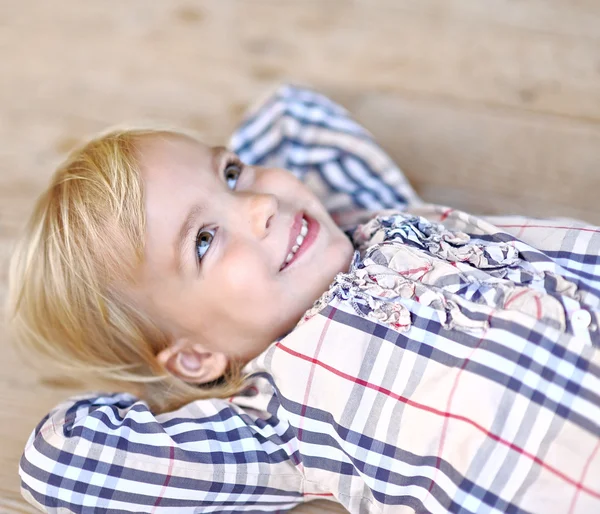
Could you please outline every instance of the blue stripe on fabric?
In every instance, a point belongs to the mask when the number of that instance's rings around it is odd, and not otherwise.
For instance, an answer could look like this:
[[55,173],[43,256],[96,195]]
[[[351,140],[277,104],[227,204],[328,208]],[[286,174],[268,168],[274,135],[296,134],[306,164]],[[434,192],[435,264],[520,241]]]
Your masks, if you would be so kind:
[[[206,418],[202,418],[193,423],[201,428],[188,430],[178,434],[172,434],[167,431],[155,420],[145,423],[140,423],[130,418],[124,418],[119,424],[115,424],[108,413],[115,413],[107,404],[89,412],[85,418],[86,424],[64,429],[64,435],[67,440],[74,440],[78,438],[98,444],[122,449],[129,453],[169,459],[171,447],[146,444],[131,441],[131,431],[140,436],[162,434],[172,440],[174,444],[183,444],[193,442],[215,441],[220,443],[219,448],[223,449],[228,442],[230,452],[220,452],[218,459],[225,463],[253,462],[278,463],[288,461],[289,457],[284,450],[284,445],[293,438],[288,428],[284,434],[263,435],[255,428],[246,425],[229,427],[225,426],[221,427],[208,428]],[[214,450],[194,451],[173,447],[176,459],[187,462],[197,462],[214,463],[216,458]],[[233,445],[236,441],[248,446],[240,451],[235,451]],[[270,454],[261,446],[267,442],[273,443],[273,450]],[[87,420],[95,420],[92,428],[88,425]],[[239,416],[231,413],[232,419],[239,420]]]
[[[336,159],[321,165],[315,165],[314,168],[329,187],[332,192],[341,192],[348,195],[352,200],[352,204],[356,207],[369,209],[373,208],[377,209],[381,209],[386,206],[381,203],[369,192],[365,192],[362,184],[358,183],[347,174],[340,160]],[[335,167],[337,173],[330,169],[331,165]],[[345,181],[345,183],[341,182],[339,178]]]
[[[256,500],[245,502],[252,505],[271,504],[278,498],[287,496],[291,502],[293,498],[303,497],[300,491],[289,491],[253,484],[226,483],[216,480],[218,472],[209,480],[176,476],[125,467],[96,461],[95,473],[118,480],[127,480],[142,484],[162,486],[168,478],[170,492],[178,490],[189,491],[196,491],[205,497],[220,492],[227,494],[245,494],[257,496]],[[26,474],[58,490],[49,499],[52,503],[61,496],[60,491],[70,492],[72,491],[107,500],[116,500],[137,505],[155,505],[156,497],[138,493],[138,492],[93,485],[81,480],[76,480],[36,467],[26,459],[21,460],[21,468]],[[161,498],[160,506],[183,507],[213,506],[224,504],[236,505],[235,499],[224,502],[197,498],[193,500],[186,500],[174,498]],[[70,467],[81,471],[88,460],[94,461],[94,459],[75,456],[69,460]],[[264,495],[272,497],[271,501],[265,500]],[[27,489],[34,492],[29,485],[24,484]],[[43,498],[47,497],[35,492]]]
[[[554,259],[569,260],[583,264],[600,265],[600,255],[586,254],[562,250],[561,251],[534,249],[533,246],[531,250],[522,250],[520,252],[528,262],[554,262]],[[529,246],[532,246],[508,233],[501,232],[494,234],[468,234],[472,241],[479,240],[486,242],[501,242],[520,243]]]
[[[564,278],[574,283],[577,288],[592,294],[597,297],[600,297],[600,289],[593,286],[590,282],[595,283],[600,283],[600,280],[595,276],[582,271],[574,269],[564,265],[560,262],[553,260],[544,253],[532,251],[524,251],[520,253],[527,262],[534,263],[548,263],[560,268],[565,271]],[[556,274],[561,274],[557,270]]]
[[[205,416],[200,418],[194,417],[175,417],[162,421],[158,424],[146,403],[132,397],[132,401],[127,405],[98,400],[110,400],[110,397],[94,397],[72,403],[65,416],[66,426],[71,427],[81,416],[81,409],[87,410],[84,416],[91,416],[98,411],[104,416],[108,416],[108,410],[112,413],[117,423],[121,423],[127,420],[129,428],[137,427],[137,433],[164,433],[166,428],[186,423],[199,425],[224,423],[232,419],[244,422],[235,428],[241,428],[250,426],[262,429],[266,427],[275,427],[280,423],[276,418],[264,419],[259,418],[252,420],[247,416],[241,416],[233,409],[227,405],[213,415]],[[150,423],[139,422],[131,418],[131,412],[150,417],[154,420]],[[147,431],[143,427],[152,424],[160,425],[160,429]],[[112,429],[118,426],[111,419],[104,423]],[[125,408],[128,412],[125,417],[120,414]],[[210,408],[214,408],[214,403]]]
[[[556,267],[560,267],[564,272],[565,278],[573,282],[577,287],[600,298],[600,289],[592,286],[589,282],[600,283],[600,281],[597,276],[588,273],[584,271],[574,269],[563,263],[552,258],[551,256],[553,252],[544,252],[534,249],[529,250],[519,250],[519,255],[523,260],[532,264],[541,263],[546,263]],[[513,243],[520,243],[529,245],[509,234],[503,233],[498,233],[493,235],[479,235],[467,234],[474,240]],[[571,252],[565,252],[568,256]],[[558,270],[555,273],[561,274]]]
[[567,251],[560,250],[562,251],[544,251],[545,254],[552,258],[563,260],[569,260],[577,262],[582,264],[595,265],[600,265],[600,255],[590,254],[583,254]]
[[[458,358],[442,350],[439,345],[435,345],[438,335],[470,348],[478,346],[519,365],[525,370],[530,371],[541,377],[554,376],[553,384],[591,402],[596,405],[600,405],[600,393],[584,388],[581,384],[557,374],[553,369],[535,362],[529,357],[496,342],[486,339],[481,343],[481,336],[474,336],[458,330],[446,330],[438,321],[418,316],[413,312],[413,326],[422,329],[431,343],[414,341],[410,337],[410,332],[406,334],[400,333],[364,318],[328,306],[319,314],[346,325],[359,329],[389,342],[400,348],[438,362],[449,367],[462,367],[466,370],[503,386],[554,412],[561,417],[572,421],[577,425],[600,437],[600,425],[567,407],[551,399],[544,394],[512,376],[471,360],[465,364],[465,359]],[[526,337],[520,336],[531,343],[543,348],[556,357],[569,363],[583,373],[589,372],[600,377],[600,367],[556,342],[549,339],[534,330],[526,329]],[[509,334],[521,333],[525,329],[521,325],[493,318],[493,328],[502,330]],[[469,316],[468,312],[463,308],[463,313]]]
[[[341,150],[333,145],[309,144],[287,137],[283,137],[276,145],[276,146],[266,150],[262,155],[253,158],[256,165],[262,165],[272,155],[280,152],[281,148],[286,145],[304,150],[328,150],[332,152],[331,156],[323,160],[309,162],[295,159],[290,155],[287,156],[289,166],[300,168],[314,167],[328,184],[331,185],[327,178],[327,174],[319,170],[319,165],[329,164],[334,161],[340,159],[340,152],[344,155],[349,155],[358,162],[369,175],[380,182],[393,197],[397,203],[390,203],[381,197],[381,193],[373,191],[381,204],[385,208],[403,207],[407,205],[407,199],[384,182],[375,174],[370,166],[359,156],[350,152]],[[344,172],[345,176],[360,189],[367,189],[364,183],[356,181],[345,169]],[[239,155],[240,159],[247,162],[243,155]],[[361,202],[360,207],[366,207]]]
[[[159,423],[154,417],[147,406],[141,403],[130,408],[129,413],[125,416],[121,415],[122,410],[118,407],[107,404],[82,406],[78,406],[77,410],[69,409],[69,413],[65,418],[65,424],[64,435],[68,437],[69,433],[78,427],[73,424],[79,422],[77,418],[81,417],[80,408],[89,409],[85,417],[98,419],[111,430],[113,430],[122,426],[132,430],[138,433],[146,434],[169,433],[164,428],[174,425],[178,425],[183,422],[188,422],[199,426],[226,424],[227,421],[240,419],[234,410],[229,408],[224,409],[220,412],[226,411],[227,415],[213,415],[189,420],[185,418],[175,418],[179,423],[172,423],[171,421]],[[133,419],[132,412],[136,413],[149,418],[150,422],[141,422]],[[232,429],[239,429],[246,425],[232,425]],[[143,410],[138,410],[140,405]]]
[[270,110],[276,103],[286,104],[295,103],[313,108],[314,107],[322,110],[332,117],[340,117],[349,118],[347,111],[339,105],[322,95],[311,90],[303,88],[297,88],[293,86],[284,86],[277,91],[250,116],[245,119],[234,133],[251,131],[251,125],[260,122],[266,115],[266,111]]
[[[395,189],[389,186],[375,173],[371,167],[366,165],[365,161],[359,160],[352,152],[346,152],[342,157],[341,164],[348,175],[363,184],[363,188],[368,191],[376,192],[377,196],[386,197],[384,201],[387,205],[396,205],[403,202],[406,203],[406,199],[397,193]],[[367,177],[362,176],[366,173]]]
[[[231,148],[235,153],[248,151],[253,145],[271,132],[276,124],[285,122],[286,118],[290,118],[297,122],[300,127],[305,128],[316,127],[340,134],[344,134],[366,140],[374,144],[372,136],[349,116],[334,114],[325,110],[318,104],[301,103],[283,104],[281,110],[271,113],[261,112],[259,117],[252,119],[250,124],[244,124],[232,135],[231,140],[233,144]],[[253,134],[249,125],[263,121],[261,117],[268,121],[260,131]],[[324,119],[314,119],[318,117],[310,114],[315,111],[324,113]],[[276,100],[266,108],[270,110],[279,99]],[[290,109],[291,105],[298,110]],[[267,114],[272,114],[270,120]]]
[[[407,199],[401,195],[393,188],[386,184],[360,156],[351,152],[344,150],[341,156],[340,164],[346,175],[360,185],[361,189],[372,193],[380,202],[385,208],[392,208],[400,205],[407,206]],[[349,171],[349,166],[342,161],[344,160],[354,161],[361,169],[373,182],[377,183],[382,187],[381,191],[367,185],[360,177]]]
[[[265,500],[262,494],[262,498],[248,499],[242,503],[237,500],[199,502],[190,500],[183,504],[170,502],[166,503],[160,502],[160,507],[188,509],[184,512],[199,514],[203,512],[229,512],[233,513],[242,512],[249,514],[261,514],[288,511],[303,501],[288,501],[284,502],[280,500],[272,501]],[[47,508],[54,509],[61,508],[79,514],[129,514],[142,511],[123,510],[112,507],[86,506],[62,499],[58,500],[40,493],[33,489],[28,484],[23,484],[23,489],[27,490],[37,502]],[[153,507],[157,498],[151,497],[151,503],[135,504],[130,504],[130,507]],[[104,498],[100,495],[93,498],[101,498],[107,502],[113,498]],[[217,505],[221,509],[218,511],[213,510]]]
[[[259,446],[260,442],[251,436],[241,437],[238,431],[230,431],[221,433],[213,432],[216,437],[206,438],[204,430],[189,434],[190,438],[178,442],[182,444],[191,441],[213,441],[219,444],[220,452],[213,447],[205,450],[189,450],[176,447],[145,444],[131,441],[130,431],[126,430],[123,435],[102,432],[100,428],[78,427],[71,437],[122,450],[132,454],[157,458],[169,459],[172,451],[175,459],[182,462],[195,462],[208,464],[263,463],[280,463],[288,461],[289,457],[284,449],[281,442],[263,438],[263,442],[270,441],[274,446],[271,453]],[[234,443],[239,441],[242,447],[238,452],[231,445],[225,450],[226,443]],[[245,442],[249,447],[242,448]]]
[[596,283],[600,284],[600,279],[597,273],[593,273],[568,266],[569,265],[561,261],[561,259],[557,259],[556,261],[562,268],[567,270],[578,277],[579,277],[587,282],[589,287],[589,283]]
[[[474,496],[491,506],[500,505],[500,510],[512,508],[516,512],[520,512],[515,505],[505,501],[461,475],[450,463],[436,455],[428,456],[417,455],[385,442],[373,438],[339,425],[329,412],[294,401],[284,396],[275,384],[271,376],[265,373],[255,374],[267,378],[276,390],[278,402],[270,407],[277,411],[279,402],[285,410],[310,420],[316,420],[331,426],[344,442],[354,445],[367,451],[415,466],[437,468],[442,472],[459,488],[469,495]],[[428,477],[420,476],[408,477],[387,468],[370,464],[349,453],[342,446],[338,440],[325,433],[312,431],[308,423],[302,427],[302,443],[318,446],[338,448],[349,460],[347,468],[339,461],[320,456],[303,455],[303,465],[308,468],[319,469],[349,476],[355,476],[357,470],[364,475],[381,482],[384,488],[388,482],[396,485],[417,486],[432,491],[437,501],[450,512],[459,512],[462,507],[447,496],[445,491]],[[378,489],[371,488],[372,495],[384,505],[412,505],[404,502],[410,499],[418,502],[418,499],[408,495],[392,496]]]

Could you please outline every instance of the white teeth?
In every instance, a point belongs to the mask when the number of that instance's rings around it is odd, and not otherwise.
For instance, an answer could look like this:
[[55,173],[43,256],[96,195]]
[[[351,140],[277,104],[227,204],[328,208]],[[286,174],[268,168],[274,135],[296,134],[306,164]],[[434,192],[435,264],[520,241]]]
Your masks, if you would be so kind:
[[308,225],[307,221],[303,218],[302,221],[302,227],[300,233],[301,236],[306,236],[306,235],[308,232]]
[[298,250],[302,244],[308,231],[308,223],[303,217],[302,221],[302,225],[300,233],[297,237],[296,243],[292,248],[290,252],[287,256],[285,260],[284,266],[291,261],[295,254]]

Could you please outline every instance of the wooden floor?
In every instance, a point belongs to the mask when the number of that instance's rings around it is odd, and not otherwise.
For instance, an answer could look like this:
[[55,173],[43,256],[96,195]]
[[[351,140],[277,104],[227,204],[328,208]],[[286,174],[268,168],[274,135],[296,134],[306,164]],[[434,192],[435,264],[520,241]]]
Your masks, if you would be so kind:
[[[346,105],[374,134],[401,165],[425,199],[481,213],[524,213],[534,215],[578,217],[600,225],[600,3],[596,0],[297,0],[234,0],[149,2],[145,0],[62,1],[0,0],[0,297],[3,301],[6,289],[6,258],[34,199],[65,152],[81,139],[114,123],[156,121],[195,130],[208,142],[223,142],[248,104],[277,82],[290,81],[318,87]],[[18,511],[17,461],[30,431],[47,410],[70,391],[46,384],[15,356],[3,324],[0,335],[4,355],[0,361],[0,511]]]

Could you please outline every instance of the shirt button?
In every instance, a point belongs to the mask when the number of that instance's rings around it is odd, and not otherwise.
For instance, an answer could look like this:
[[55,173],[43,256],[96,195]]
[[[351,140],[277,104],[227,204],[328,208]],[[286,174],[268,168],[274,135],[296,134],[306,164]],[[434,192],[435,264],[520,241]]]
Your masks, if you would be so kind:
[[580,328],[588,328],[592,321],[592,317],[590,313],[586,310],[581,309],[573,313],[572,319],[572,323],[575,327]]

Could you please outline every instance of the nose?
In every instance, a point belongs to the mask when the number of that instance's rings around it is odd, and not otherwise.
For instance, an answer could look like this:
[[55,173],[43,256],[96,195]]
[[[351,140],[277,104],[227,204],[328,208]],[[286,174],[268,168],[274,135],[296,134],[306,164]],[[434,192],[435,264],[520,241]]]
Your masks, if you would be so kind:
[[279,208],[279,205],[276,197],[270,194],[256,193],[249,193],[246,198],[247,206],[247,218],[252,235],[257,238],[264,238],[269,232],[270,226],[273,219]]

